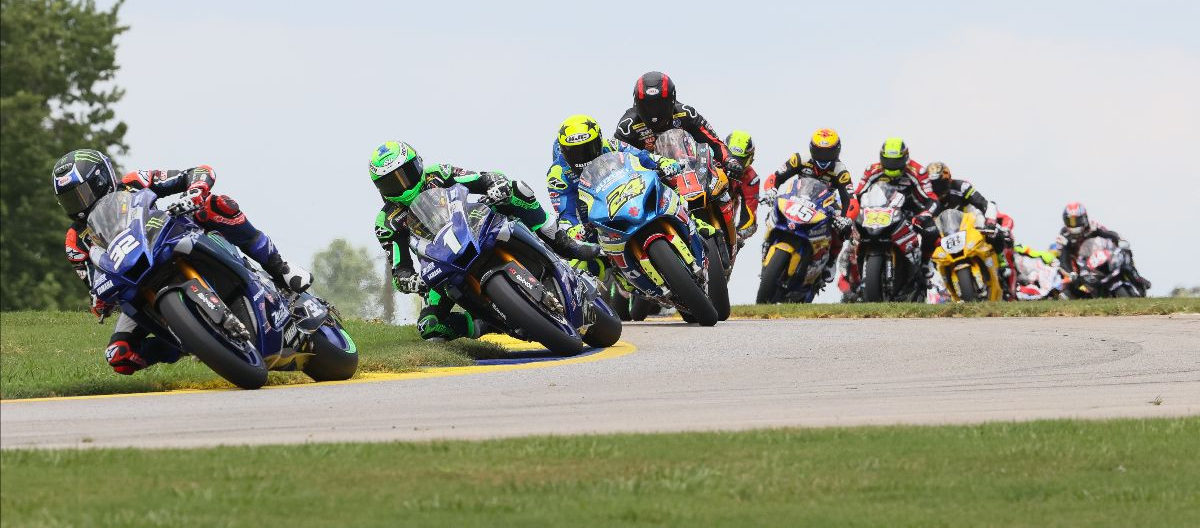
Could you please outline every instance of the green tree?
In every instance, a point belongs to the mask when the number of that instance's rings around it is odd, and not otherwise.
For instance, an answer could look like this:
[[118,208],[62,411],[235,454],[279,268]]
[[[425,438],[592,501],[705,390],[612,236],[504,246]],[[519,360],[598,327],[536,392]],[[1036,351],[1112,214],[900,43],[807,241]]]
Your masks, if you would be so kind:
[[76,2],[61,0],[0,0],[0,195],[0,309],[57,309],[85,306],[87,292],[63,258],[63,235],[69,222],[62,213],[50,188],[50,168],[60,155],[77,148],[93,148],[111,155],[124,154],[126,125],[116,120],[112,107],[124,93],[111,82],[117,69],[115,37],[126,30],[117,20],[120,0],[107,11],[97,9],[93,1]]
[[367,249],[355,247],[344,239],[339,238],[332,241],[326,249],[314,255],[312,269],[314,279],[313,292],[332,303],[345,315],[363,318],[379,316],[381,309],[377,292],[382,288],[382,282],[376,270],[375,262]]

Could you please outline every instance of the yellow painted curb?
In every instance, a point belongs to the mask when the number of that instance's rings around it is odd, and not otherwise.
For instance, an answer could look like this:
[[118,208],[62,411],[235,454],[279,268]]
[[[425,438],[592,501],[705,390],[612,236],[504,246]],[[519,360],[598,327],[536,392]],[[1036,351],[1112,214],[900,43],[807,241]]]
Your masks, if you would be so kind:
[[[350,380],[264,386],[261,390],[281,389],[380,382],[457,376],[544,368],[593,362],[616,358],[633,353],[637,349],[632,345],[622,341],[613,346],[591,354],[555,360],[547,360],[524,363],[493,365],[483,365],[456,367],[431,367],[420,371],[400,373],[362,373]],[[168,391],[93,395],[50,397],[0,400],[0,404],[98,399],[156,396],[217,392],[240,391],[235,388],[222,388],[218,389],[184,389]],[[505,336],[486,336],[485,340],[513,351],[541,350],[542,346]]]

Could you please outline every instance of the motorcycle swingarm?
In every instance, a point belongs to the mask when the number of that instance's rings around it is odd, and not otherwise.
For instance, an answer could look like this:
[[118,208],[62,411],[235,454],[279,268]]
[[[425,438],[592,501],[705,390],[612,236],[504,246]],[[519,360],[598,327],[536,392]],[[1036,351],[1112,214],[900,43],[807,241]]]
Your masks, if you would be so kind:
[[166,286],[158,291],[156,298],[161,298],[165,295],[177,290],[186,298],[191,300],[193,305],[199,307],[203,315],[214,324],[231,332],[237,336],[247,340],[251,337],[249,331],[215,292],[196,279],[190,279],[182,283]]

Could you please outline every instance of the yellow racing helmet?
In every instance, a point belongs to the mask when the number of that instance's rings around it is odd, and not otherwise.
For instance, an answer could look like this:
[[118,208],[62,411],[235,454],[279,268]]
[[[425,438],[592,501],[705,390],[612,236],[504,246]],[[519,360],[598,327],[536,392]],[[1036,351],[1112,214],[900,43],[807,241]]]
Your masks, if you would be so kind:
[[576,169],[593,160],[602,153],[603,141],[601,130],[595,119],[588,115],[576,114],[565,119],[560,126],[558,136],[558,142],[559,148],[567,162]]
[[741,162],[744,167],[748,167],[752,165],[755,153],[755,147],[751,135],[746,130],[734,130],[725,138],[725,142],[731,154]]
[[818,130],[812,135],[809,148],[811,158],[820,170],[828,170],[840,159],[841,143],[840,138],[835,130],[827,128],[823,128]]

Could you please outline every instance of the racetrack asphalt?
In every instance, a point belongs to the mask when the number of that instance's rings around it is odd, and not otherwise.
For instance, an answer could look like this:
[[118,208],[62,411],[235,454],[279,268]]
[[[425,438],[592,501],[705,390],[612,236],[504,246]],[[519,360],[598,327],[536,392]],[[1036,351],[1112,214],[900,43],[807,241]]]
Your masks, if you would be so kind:
[[766,427],[889,424],[941,424],[1057,418],[1152,417],[1200,415],[1200,314],[1161,317],[757,320],[729,320],[709,329],[667,320],[627,325],[622,340],[636,345],[637,351],[605,359],[532,369],[489,371],[477,374],[330,385],[315,384],[279,390],[202,392],[136,397],[3,402],[0,406],[1,447],[159,447],[349,441],[421,440],[447,438],[472,439],[526,435],[745,429]]

